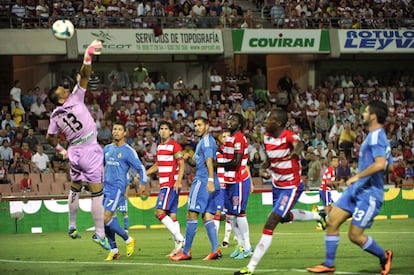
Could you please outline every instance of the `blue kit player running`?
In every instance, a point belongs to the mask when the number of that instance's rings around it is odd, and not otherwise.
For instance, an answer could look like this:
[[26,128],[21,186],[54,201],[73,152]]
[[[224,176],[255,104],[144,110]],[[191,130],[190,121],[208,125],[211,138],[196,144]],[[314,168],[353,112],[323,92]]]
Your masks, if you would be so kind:
[[214,137],[209,132],[209,127],[208,120],[203,117],[196,117],[194,124],[196,135],[201,138],[197,145],[193,159],[195,163],[196,169],[195,177],[191,186],[188,202],[188,207],[185,244],[183,251],[169,258],[174,261],[189,260],[192,258],[190,251],[197,228],[198,215],[201,213],[207,233],[209,239],[212,247],[211,251],[203,260],[207,261],[221,258],[221,253],[219,249],[217,232],[215,224],[213,220],[214,215],[217,209],[217,203],[216,198],[220,191],[220,188],[217,176],[214,170],[214,162],[216,158],[217,147]]
[[120,122],[115,122],[113,126],[112,133],[113,143],[105,146],[104,151],[104,211],[105,232],[109,241],[111,248],[110,252],[105,260],[110,261],[115,260],[120,258],[120,256],[115,239],[115,234],[121,236],[126,243],[126,253],[129,258],[135,251],[135,239],[129,236],[127,232],[120,226],[116,215],[116,211],[125,195],[127,187],[130,183],[128,172],[131,167],[139,173],[141,182],[140,189],[145,188],[146,178],[145,169],[140,160],[136,151],[131,146],[126,143],[126,137],[127,133],[124,124]]
[[361,147],[358,162],[358,173],[347,180],[346,184],[349,185],[340,198],[333,207],[327,222],[327,229],[325,239],[326,258],[322,264],[312,267],[306,269],[310,272],[319,273],[335,272],[335,258],[339,240],[339,228],[348,218],[353,217],[348,231],[348,235],[351,241],[367,252],[378,257],[381,265],[381,275],[387,275],[390,271],[393,252],[390,250],[385,250],[378,245],[371,237],[364,234],[365,229],[370,228],[375,218],[378,214],[383,203],[384,193],[384,174],[388,165],[392,164],[391,149],[383,126],[386,121],[388,113],[387,105],[381,101],[371,101],[366,108],[363,114],[364,123],[368,126],[369,132]]

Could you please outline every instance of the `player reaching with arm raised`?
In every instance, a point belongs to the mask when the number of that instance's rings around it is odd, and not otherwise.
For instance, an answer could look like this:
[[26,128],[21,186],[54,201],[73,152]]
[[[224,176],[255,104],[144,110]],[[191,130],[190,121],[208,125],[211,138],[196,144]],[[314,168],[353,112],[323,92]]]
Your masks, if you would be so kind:
[[[68,199],[69,209],[69,236],[75,239],[80,237],[80,234],[76,227],[76,220],[79,207],[79,198],[83,182],[87,184],[91,195],[91,212],[94,222],[96,232],[93,236],[93,241],[109,251],[110,247],[104,231],[103,185],[102,183],[103,167],[103,154],[101,146],[97,143],[97,130],[96,125],[88,109],[84,103],[85,94],[92,68],[92,55],[99,54],[103,44],[98,40],[94,40],[87,48],[84,55],[83,65],[80,70],[80,80],[72,91],[62,86],[56,86],[51,89],[48,94],[49,100],[57,106],[51,115],[50,122],[46,137],[49,143],[59,152],[65,157],[69,157],[70,169],[70,173],[72,184]],[[57,136],[61,132],[64,134],[69,144],[67,152],[57,141]]]

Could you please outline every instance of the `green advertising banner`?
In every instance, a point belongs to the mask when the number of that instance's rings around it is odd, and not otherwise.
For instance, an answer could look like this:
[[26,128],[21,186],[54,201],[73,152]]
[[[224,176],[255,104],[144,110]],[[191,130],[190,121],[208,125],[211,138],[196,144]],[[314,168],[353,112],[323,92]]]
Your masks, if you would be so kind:
[[[30,200],[28,201],[13,201],[0,203],[0,218],[1,222],[0,233],[19,233],[42,232],[51,232],[66,231],[68,222],[68,206],[66,200]],[[385,191],[384,204],[379,217],[384,219],[399,218],[414,218],[414,189],[408,190],[393,188]],[[129,216],[131,228],[149,228],[161,225],[154,215],[155,196],[152,196],[143,201],[140,197],[129,198]],[[272,196],[271,192],[265,192],[261,193],[255,193],[250,196],[247,212],[249,223],[254,224],[263,224],[272,208]],[[78,229],[82,231],[94,228],[90,212],[90,199],[80,199],[80,210],[78,214]],[[319,197],[318,192],[308,192],[303,193],[295,207],[299,209],[310,210],[314,204],[319,204]],[[180,196],[178,216],[179,220],[185,221],[188,195]],[[339,197],[341,193],[336,193],[333,195]]]
[[293,30],[275,29],[263,29],[259,31],[252,29],[237,29],[232,30],[233,46],[234,53],[253,54],[255,53],[260,54],[269,53],[267,54],[289,53],[293,54],[306,53],[329,53],[331,49],[328,30],[305,30],[297,29]]

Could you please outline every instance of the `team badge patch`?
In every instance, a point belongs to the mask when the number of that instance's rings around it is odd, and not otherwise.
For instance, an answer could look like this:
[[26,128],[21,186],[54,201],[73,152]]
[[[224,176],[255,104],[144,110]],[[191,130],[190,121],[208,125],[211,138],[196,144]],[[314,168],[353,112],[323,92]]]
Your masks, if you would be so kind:
[[236,150],[240,150],[241,148],[241,143],[235,143],[234,146],[235,151]]
[[123,157],[122,156],[122,153],[120,151],[117,156],[119,158]]
[[238,205],[239,203],[239,197],[237,196],[233,196],[232,201],[233,201],[233,205]]

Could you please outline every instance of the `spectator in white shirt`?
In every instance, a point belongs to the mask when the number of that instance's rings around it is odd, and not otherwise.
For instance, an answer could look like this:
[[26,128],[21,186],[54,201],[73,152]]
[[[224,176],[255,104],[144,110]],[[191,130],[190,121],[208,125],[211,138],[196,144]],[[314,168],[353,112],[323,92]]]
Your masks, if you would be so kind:
[[10,148],[10,143],[8,139],[4,139],[2,142],[2,144],[0,147],[0,158],[3,164],[3,166],[7,167],[10,162],[11,159],[13,159],[13,151],[11,147]]
[[37,97],[35,103],[31,104],[30,109],[29,119],[30,123],[33,128],[37,127],[37,121],[39,120],[48,119],[47,112],[46,108],[43,102],[41,97]]
[[195,4],[192,8],[192,10],[196,16],[200,17],[205,15],[206,14],[206,10],[204,6],[202,4],[200,0],[196,0],[195,3]]
[[31,160],[34,173],[35,172],[43,173],[47,172],[51,172],[52,170],[51,164],[48,155],[44,153],[43,145],[39,144],[37,146],[37,150],[36,154],[33,155]]

